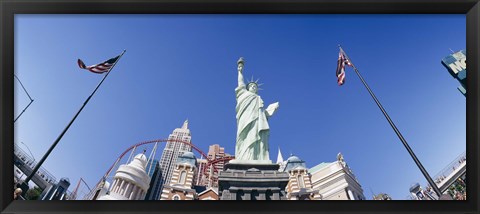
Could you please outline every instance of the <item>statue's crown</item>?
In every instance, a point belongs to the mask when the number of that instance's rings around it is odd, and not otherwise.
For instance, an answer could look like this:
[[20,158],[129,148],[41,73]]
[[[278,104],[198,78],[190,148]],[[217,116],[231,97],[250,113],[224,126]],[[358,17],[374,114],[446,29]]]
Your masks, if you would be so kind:
[[261,83],[258,83],[259,79],[255,80],[254,82],[253,77],[253,75],[251,79],[247,84],[247,90],[249,86],[252,85],[256,85],[258,90],[263,90],[260,88],[259,87],[264,84]]

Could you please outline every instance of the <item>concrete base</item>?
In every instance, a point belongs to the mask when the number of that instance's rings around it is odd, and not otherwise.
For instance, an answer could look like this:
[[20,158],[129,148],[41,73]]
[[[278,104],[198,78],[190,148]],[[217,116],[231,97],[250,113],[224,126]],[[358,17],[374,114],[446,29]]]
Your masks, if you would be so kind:
[[258,163],[253,164],[249,163],[230,163],[225,164],[225,170],[219,173],[219,196],[220,200],[286,200],[286,195],[285,188],[289,180],[289,176],[287,172],[278,172],[279,164],[263,163],[264,164]]
[[235,159],[230,161],[229,162],[229,163],[236,164],[254,164],[252,165],[257,164],[272,164],[272,161],[270,160],[239,160]]

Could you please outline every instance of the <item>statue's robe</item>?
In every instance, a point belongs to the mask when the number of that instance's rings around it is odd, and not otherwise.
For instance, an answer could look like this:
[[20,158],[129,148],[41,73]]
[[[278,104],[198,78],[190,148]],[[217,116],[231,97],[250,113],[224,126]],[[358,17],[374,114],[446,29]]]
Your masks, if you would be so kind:
[[260,96],[247,90],[245,85],[241,85],[235,89],[237,102],[236,108],[237,130],[235,160],[269,160],[269,150],[268,146],[269,130],[269,126],[267,120],[267,115],[263,107],[263,101]]

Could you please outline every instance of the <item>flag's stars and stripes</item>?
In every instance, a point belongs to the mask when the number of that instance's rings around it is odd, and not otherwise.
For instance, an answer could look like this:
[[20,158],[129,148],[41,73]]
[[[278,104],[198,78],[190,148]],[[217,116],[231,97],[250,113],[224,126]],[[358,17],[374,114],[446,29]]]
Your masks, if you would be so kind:
[[340,86],[344,84],[345,82],[345,65],[352,66],[351,62],[347,59],[346,58],[342,51],[340,51],[339,54],[338,62],[336,71],[337,81],[338,85]]
[[119,59],[120,55],[103,62],[95,65],[87,66],[85,66],[84,62],[80,59],[79,58],[77,62],[80,68],[88,70],[92,72],[100,74],[103,73],[108,72],[118,59]]

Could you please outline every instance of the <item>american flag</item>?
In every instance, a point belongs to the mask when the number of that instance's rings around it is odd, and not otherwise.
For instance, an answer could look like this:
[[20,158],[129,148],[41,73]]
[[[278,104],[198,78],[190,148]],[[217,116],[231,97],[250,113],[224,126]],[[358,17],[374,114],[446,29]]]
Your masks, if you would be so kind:
[[336,71],[337,81],[338,85],[340,86],[344,84],[345,82],[345,65],[352,66],[351,62],[347,59],[346,58],[342,51],[340,51],[339,54],[338,62]]
[[81,59],[77,59],[79,60],[77,62],[80,68],[88,70],[92,72],[100,74],[103,73],[108,72],[110,69],[118,59],[119,59],[120,55],[103,62],[95,65],[87,66],[85,66],[85,65]]

